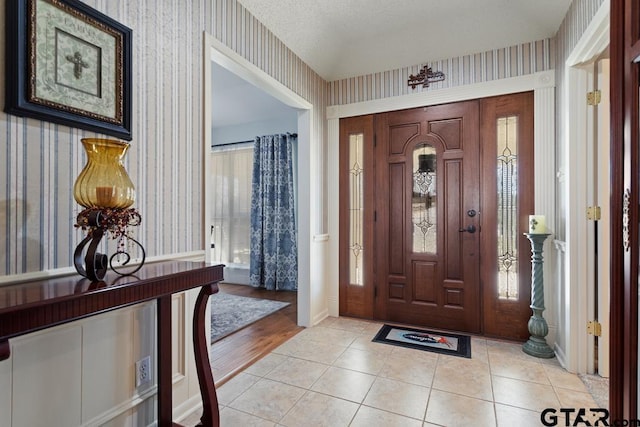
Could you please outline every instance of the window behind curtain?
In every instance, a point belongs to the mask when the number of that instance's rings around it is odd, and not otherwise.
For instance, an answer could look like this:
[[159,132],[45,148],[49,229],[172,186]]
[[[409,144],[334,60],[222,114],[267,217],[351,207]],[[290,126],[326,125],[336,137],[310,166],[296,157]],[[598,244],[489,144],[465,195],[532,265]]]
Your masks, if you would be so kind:
[[251,189],[253,158],[253,142],[232,145],[219,148],[214,147],[211,157],[212,163],[212,184],[213,191],[211,215],[213,230],[211,229],[212,261],[230,265],[249,265],[250,245],[250,231]]

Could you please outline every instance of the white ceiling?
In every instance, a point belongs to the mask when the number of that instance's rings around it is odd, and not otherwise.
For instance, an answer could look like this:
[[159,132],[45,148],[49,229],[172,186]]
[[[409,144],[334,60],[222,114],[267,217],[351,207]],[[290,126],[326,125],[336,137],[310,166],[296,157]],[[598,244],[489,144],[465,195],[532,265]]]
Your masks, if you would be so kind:
[[239,0],[242,5],[323,78],[330,81],[434,61],[552,37],[557,31],[572,0]]
[[296,114],[296,110],[284,104],[250,83],[217,64],[213,61],[212,66],[212,127],[217,128],[286,117]]

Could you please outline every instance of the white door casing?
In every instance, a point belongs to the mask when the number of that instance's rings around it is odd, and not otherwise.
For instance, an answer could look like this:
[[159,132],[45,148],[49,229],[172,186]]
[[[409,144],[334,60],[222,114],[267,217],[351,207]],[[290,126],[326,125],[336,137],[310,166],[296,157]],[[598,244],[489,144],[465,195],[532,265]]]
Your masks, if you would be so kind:
[[609,58],[598,61],[598,85],[601,95],[601,101],[598,105],[598,118],[596,130],[598,135],[597,139],[597,196],[596,204],[601,208],[602,216],[598,224],[598,281],[597,292],[598,320],[602,327],[602,333],[598,340],[598,374],[603,377],[609,377],[609,333],[610,283],[609,270],[610,250],[609,246],[610,238],[610,205],[609,201],[610,187],[610,127],[609,66]]
[[[298,221],[298,279],[299,285],[297,298],[298,308],[298,324],[302,326],[311,326],[315,318],[322,317],[324,305],[315,303],[314,296],[322,293],[323,282],[322,275],[316,272],[319,266],[311,263],[311,259],[321,259],[323,246],[319,237],[312,238],[312,224],[322,223],[322,215],[317,206],[319,204],[322,178],[317,161],[322,142],[311,138],[312,130],[312,104],[216,39],[204,31],[203,36],[203,79],[204,83],[203,106],[203,158],[208,160],[211,146],[211,107],[212,99],[211,66],[212,61],[256,86],[283,103],[298,110]],[[203,233],[205,245],[205,259],[211,259],[211,250],[209,242],[211,196],[210,169],[212,164],[208,161],[204,161],[204,210]]]
[[[586,208],[593,203],[589,196],[593,186],[590,183],[590,173],[593,173],[593,150],[588,150],[588,144],[593,145],[593,133],[594,123],[589,118],[586,94],[593,82],[593,65],[589,66],[605,51],[609,44],[609,21],[610,1],[605,0],[569,56],[565,64],[565,90],[567,103],[561,107],[566,118],[564,156],[566,160],[565,170],[566,218],[566,259],[564,283],[565,312],[561,314],[563,318],[563,338],[566,343],[566,350],[564,367],[571,372],[582,373],[594,372],[594,364],[593,337],[588,336],[586,325],[594,311],[595,297],[595,282],[592,268],[585,268],[585,265],[593,265],[595,252],[593,227],[589,225],[586,215]],[[606,159],[610,158],[607,152]]]

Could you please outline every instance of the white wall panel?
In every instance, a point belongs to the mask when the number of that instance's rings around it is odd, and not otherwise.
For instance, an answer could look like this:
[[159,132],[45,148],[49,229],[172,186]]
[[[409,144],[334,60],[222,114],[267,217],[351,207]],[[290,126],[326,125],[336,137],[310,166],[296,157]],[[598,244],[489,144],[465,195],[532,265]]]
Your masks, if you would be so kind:
[[[190,396],[188,372],[186,364],[186,347],[192,345],[192,335],[190,319],[185,318],[187,310],[186,304],[187,296],[186,292],[173,296],[171,301],[172,309],[172,377],[175,402],[182,402],[188,400]],[[191,306],[189,313],[194,312]]]
[[12,411],[11,401],[13,384],[12,383],[12,359],[9,359],[3,362],[0,362],[0,384],[3,384],[0,388],[0,412],[5,418],[5,422],[9,425],[11,425]]
[[156,319],[156,303],[154,301],[135,306],[133,313],[132,327],[132,339],[130,343],[132,358],[133,363],[147,356],[151,356],[151,382],[145,385],[142,385],[136,389],[137,394],[142,394],[146,392],[157,384],[157,380],[156,371],[157,367],[156,352],[156,331],[154,326]]
[[133,309],[125,309],[87,319],[82,325],[82,388],[83,392],[82,399],[82,421],[86,422],[119,405],[131,398],[131,390],[135,389],[134,374],[135,361],[132,354],[133,331]]
[[38,333],[12,340],[13,384],[12,396],[13,402],[13,426],[45,427],[64,426],[76,426],[81,424],[82,380],[81,376],[82,356],[81,348],[82,330],[80,326],[66,326],[51,330],[45,333]]

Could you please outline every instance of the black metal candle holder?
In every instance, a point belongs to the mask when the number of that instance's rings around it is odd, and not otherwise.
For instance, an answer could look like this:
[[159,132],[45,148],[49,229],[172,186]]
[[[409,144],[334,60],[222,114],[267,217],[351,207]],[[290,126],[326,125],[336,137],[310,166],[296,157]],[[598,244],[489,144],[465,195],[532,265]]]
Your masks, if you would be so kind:
[[[88,231],[87,235],[74,250],[74,266],[79,274],[92,281],[101,281],[109,268],[119,275],[124,276],[132,275],[141,269],[145,261],[146,255],[144,248],[138,241],[127,235],[124,230],[126,227],[139,225],[141,220],[139,213],[134,209],[109,209],[89,208],[79,213],[76,226]],[[117,237],[125,237],[137,245],[142,252],[142,258],[140,264],[133,270],[126,272],[119,270],[132,260],[124,245],[119,246],[118,250],[110,257],[105,254],[98,252],[98,247],[103,237],[106,232],[115,233]],[[124,256],[125,260],[118,265],[114,265],[114,258]]]

